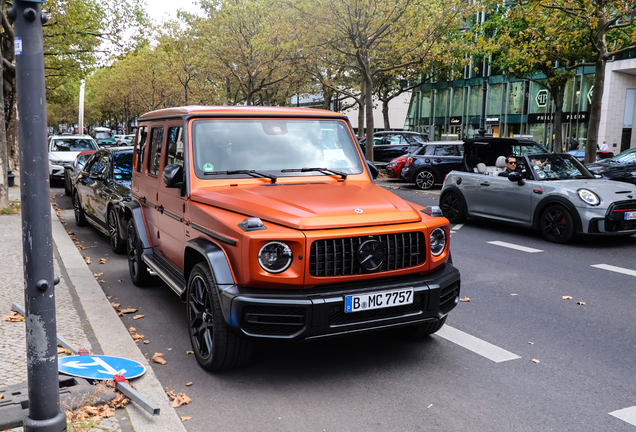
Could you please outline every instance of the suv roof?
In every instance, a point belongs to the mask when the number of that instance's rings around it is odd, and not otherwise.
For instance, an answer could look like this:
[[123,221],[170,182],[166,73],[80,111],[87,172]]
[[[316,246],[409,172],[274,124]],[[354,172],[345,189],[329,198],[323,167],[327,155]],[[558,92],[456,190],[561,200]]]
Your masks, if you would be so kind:
[[221,116],[225,117],[230,116],[275,116],[279,115],[287,118],[296,116],[297,117],[314,116],[346,118],[343,114],[321,109],[286,107],[267,107],[245,106],[229,106],[225,107],[213,106],[186,106],[180,107],[169,108],[153,111],[142,115],[138,120],[143,120],[189,116]]

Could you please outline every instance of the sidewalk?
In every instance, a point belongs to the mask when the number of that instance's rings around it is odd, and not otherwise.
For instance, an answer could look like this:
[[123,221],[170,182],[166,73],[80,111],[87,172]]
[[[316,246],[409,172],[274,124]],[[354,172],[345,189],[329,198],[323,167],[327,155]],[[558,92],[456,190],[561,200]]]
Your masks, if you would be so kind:
[[[125,410],[117,409],[115,417],[104,419],[92,430],[107,432],[177,432],[186,430],[150,366],[116,313],[59,220],[51,211],[55,274],[59,276],[61,281],[55,288],[57,332],[71,342],[87,348],[92,353],[130,358],[147,366],[146,374],[132,381],[137,390],[160,407],[161,415],[151,416],[132,401]],[[22,237],[21,215],[0,215],[0,317],[11,314],[11,305],[14,301],[24,306],[24,278],[22,256]],[[25,323],[0,321],[0,387],[27,382],[26,346]],[[8,191],[10,200],[20,199],[19,190],[16,186]],[[11,431],[22,431],[21,427]]]

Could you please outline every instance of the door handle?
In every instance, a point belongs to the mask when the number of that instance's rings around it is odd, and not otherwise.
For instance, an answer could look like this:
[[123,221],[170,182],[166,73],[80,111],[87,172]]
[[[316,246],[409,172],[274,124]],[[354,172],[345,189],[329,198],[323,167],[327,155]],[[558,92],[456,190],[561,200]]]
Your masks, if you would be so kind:
[[487,181],[482,181],[484,182],[480,182],[480,185],[486,186],[490,186],[490,183]]

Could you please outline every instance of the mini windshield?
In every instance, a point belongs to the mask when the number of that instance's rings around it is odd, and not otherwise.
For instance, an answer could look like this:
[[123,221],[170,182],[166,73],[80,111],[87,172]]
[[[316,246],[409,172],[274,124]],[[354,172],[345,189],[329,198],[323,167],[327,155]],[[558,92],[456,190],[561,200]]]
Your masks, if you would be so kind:
[[512,145],[512,153],[515,155],[521,156],[537,154],[545,153],[547,151],[536,144],[521,144],[519,145]]
[[545,154],[541,155],[528,155],[529,165],[528,169],[532,170],[536,179],[541,180],[556,180],[579,179],[591,179],[595,178],[591,172],[575,158],[570,155],[554,154]]
[[320,175],[319,171],[294,172],[290,171],[309,167],[335,170],[347,174],[358,174],[362,172],[362,163],[346,123],[338,120],[280,119],[225,119],[221,120],[196,120],[193,124],[193,148],[196,177],[209,179],[229,176],[236,177],[253,177],[245,171],[254,171],[280,177],[289,176]]
[[61,138],[53,140],[51,147],[51,151],[56,151],[60,152],[71,151],[76,152],[88,150],[98,150],[98,147],[95,142],[91,139],[79,139]]

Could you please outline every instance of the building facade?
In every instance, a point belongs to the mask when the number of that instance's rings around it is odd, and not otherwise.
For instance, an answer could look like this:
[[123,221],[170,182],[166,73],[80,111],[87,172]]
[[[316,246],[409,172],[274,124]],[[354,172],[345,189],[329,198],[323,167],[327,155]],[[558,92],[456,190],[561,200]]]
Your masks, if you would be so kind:
[[[482,71],[487,68],[466,67],[464,78],[445,82],[425,82],[413,91],[404,129],[427,133],[432,140],[471,138],[478,134],[481,116],[484,78]],[[545,87],[534,81],[510,78],[488,67],[486,95],[486,131],[496,137],[524,136],[544,144],[552,150],[554,138],[554,108],[551,95]],[[630,132],[635,121],[636,83],[636,53],[630,51],[621,58],[607,63],[598,143],[605,141],[615,154],[632,147],[636,147],[636,135]],[[575,76],[567,82],[562,117],[562,141],[565,145],[576,139],[582,149],[586,146],[591,99],[594,88],[594,67],[582,67],[577,70]]]

